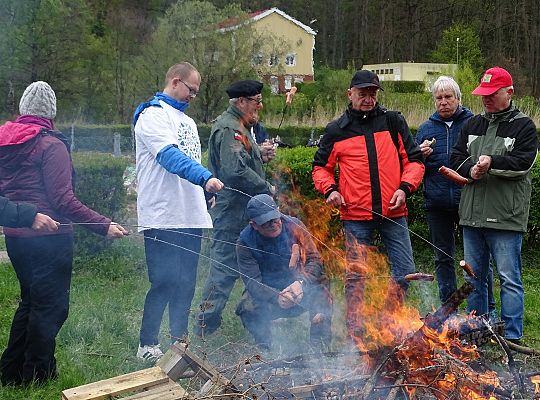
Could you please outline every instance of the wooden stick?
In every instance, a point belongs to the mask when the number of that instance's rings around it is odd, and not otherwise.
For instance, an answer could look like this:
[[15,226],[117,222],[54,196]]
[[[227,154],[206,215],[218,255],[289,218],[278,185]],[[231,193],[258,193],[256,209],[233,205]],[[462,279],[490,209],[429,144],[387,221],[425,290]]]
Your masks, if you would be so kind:
[[[510,349],[523,354],[531,355],[540,356],[540,351],[537,350],[530,347],[519,345],[509,341],[505,339],[505,341],[507,345]],[[538,372],[533,375],[530,376],[539,375],[540,375],[540,372]]]

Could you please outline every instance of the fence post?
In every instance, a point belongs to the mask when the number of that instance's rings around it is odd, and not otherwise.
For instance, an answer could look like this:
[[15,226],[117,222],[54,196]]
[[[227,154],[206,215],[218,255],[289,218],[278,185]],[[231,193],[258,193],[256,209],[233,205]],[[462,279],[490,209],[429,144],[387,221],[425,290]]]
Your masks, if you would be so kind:
[[70,148],[70,152],[73,153],[75,149],[75,142],[74,127],[74,123],[72,123],[71,128],[71,139]]
[[136,143],[134,128],[135,127],[131,126],[131,145],[132,155],[135,155],[136,147],[135,143]]
[[121,149],[120,145],[121,137],[120,133],[115,132],[114,134],[113,149],[113,154],[116,158],[117,157],[121,156]]

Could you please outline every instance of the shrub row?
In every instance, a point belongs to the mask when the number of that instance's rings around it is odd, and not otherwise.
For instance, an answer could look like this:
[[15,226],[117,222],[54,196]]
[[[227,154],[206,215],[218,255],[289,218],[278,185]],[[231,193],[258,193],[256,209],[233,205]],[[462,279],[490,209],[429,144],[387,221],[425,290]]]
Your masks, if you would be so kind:
[[425,86],[426,88],[426,83],[423,81],[382,81],[381,84],[385,91],[396,93],[425,93],[426,91]]
[[[73,126],[73,136],[71,134],[71,126],[58,127],[70,140],[74,140],[74,150],[78,152],[90,151],[105,152],[112,152],[114,134],[119,133],[121,136],[121,149],[123,154],[131,152],[134,148],[132,143],[133,139],[130,125],[97,126]],[[288,126],[284,126],[279,129],[274,127],[265,127],[272,138],[279,136],[282,142],[291,146],[299,146],[306,145],[312,136],[316,141],[323,133],[325,127]],[[199,124],[198,130],[203,150],[207,148],[209,138],[211,129],[210,125]],[[415,129],[411,127],[411,132],[416,133]]]
[[[97,212],[110,218],[114,221],[122,221],[127,204],[126,191],[124,186],[123,175],[129,162],[128,158],[120,157],[114,157],[110,154],[92,153],[77,153],[72,155],[76,173],[75,184],[75,193],[82,202]],[[109,245],[110,241],[79,226],[75,228],[75,250],[77,255],[93,254],[103,249]]]
[[[310,201],[318,199],[322,203],[323,196],[315,190],[311,176],[312,161],[316,148],[297,147],[290,149],[280,149],[275,160],[270,164],[269,171],[274,182],[283,194],[299,200],[291,204],[287,202],[288,210],[296,214],[306,216],[309,212],[305,207],[311,207]],[[532,171],[533,177],[533,183],[528,230],[525,240],[529,243],[536,243],[540,241],[540,158],[535,164]],[[409,223],[411,230],[424,238],[429,238],[423,202],[422,187],[407,200],[409,212]],[[330,224],[332,232],[336,230],[336,226],[339,222],[338,216],[334,215],[323,223]],[[317,224],[321,224],[321,218],[325,218],[322,213],[315,216]],[[310,222],[306,220],[308,227]]]
[[[127,125],[97,126],[74,126],[75,151],[84,151],[112,152],[113,135],[118,132],[121,136],[121,147],[123,155],[130,152],[135,148],[132,145],[132,136],[131,127]],[[275,127],[265,127],[272,138],[280,137],[282,142],[293,147],[298,146],[305,146],[311,138],[318,140],[320,136],[324,133],[324,127],[292,126],[284,126],[279,129]],[[210,125],[199,124],[198,127],[199,134],[203,151],[207,148],[211,127]],[[64,126],[59,128],[70,138],[71,127]],[[410,127],[411,134],[416,135],[417,127]],[[540,136],[540,128],[537,131]]]

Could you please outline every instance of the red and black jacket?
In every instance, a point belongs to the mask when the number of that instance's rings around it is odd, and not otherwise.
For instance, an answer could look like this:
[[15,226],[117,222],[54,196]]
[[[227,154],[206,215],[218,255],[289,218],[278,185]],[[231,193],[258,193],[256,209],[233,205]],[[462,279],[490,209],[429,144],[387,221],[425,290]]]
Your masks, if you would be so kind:
[[[406,204],[394,210],[389,210],[391,198],[397,189],[402,189],[408,196],[418,189],[423,177],[424,169],[421,151],[414,141],[404,118],[396,112],[390,112],[378,105],[369,112],[356,111],[349,105],[347,111],[339,118],[329,123],[321,140],[313,162],[312,176],[316,189],[327,197],[337,189],[344,198],[346,205],[341,208],[341,220],[364,220],[381,219],[380,215],[391,218],[395,218],[407,215]],[[339,165],[339,187],[335,180],[335,166]]]

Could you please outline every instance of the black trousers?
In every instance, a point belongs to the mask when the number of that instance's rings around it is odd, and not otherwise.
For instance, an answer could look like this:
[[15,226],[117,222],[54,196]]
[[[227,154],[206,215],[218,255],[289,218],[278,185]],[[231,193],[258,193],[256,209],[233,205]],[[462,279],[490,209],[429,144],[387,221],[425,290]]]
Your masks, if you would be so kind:
[[20,285],[21,299],[12,322],[8,344],[0,359],[0,377],[3,384],[24,384],[33,381],[42,381],[56,376],[55,339],[60,329],[67,318],[69,306],[69,295],[73,258],[73,238],[71,234],[63,234],[26,238],[6,237],[6,244],[9,257],[14,268]]

